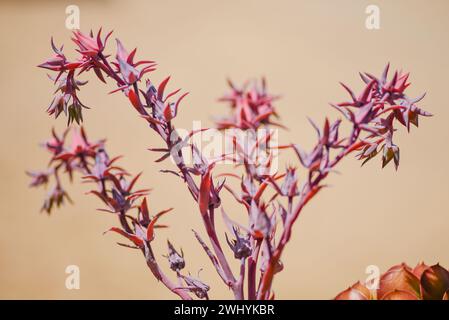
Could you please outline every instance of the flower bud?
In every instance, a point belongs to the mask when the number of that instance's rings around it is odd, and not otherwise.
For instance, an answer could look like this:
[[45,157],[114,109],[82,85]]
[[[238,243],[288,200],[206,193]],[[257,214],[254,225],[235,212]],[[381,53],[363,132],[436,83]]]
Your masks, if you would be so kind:
[[184,256],[182,249],[181,250],[181,254],[178,253],[170,242],[170,241],[167,240],[168,248],[169,252],[167,257],[168,259],[170,268],[174,271],[178,271],[183,269],[185,267],[185,263]]
[[292,197],[296,196],[298,192],[297,189],[297,181],[296,170],[297,169],[289,167],[291,168],[287,168],[287,170],[285,178],[281,187],[282,194],[285,196]]
[[251,245],[249,239],[249,237],[243,237],[240,233],[238,229],[234,227],[233,229],[236,239],[237,240],[229,240],[227,234],[226,235],[226,240],[229,246],[234,253],[234,258],[239,259],[246,258],[251,255],[252,251]]

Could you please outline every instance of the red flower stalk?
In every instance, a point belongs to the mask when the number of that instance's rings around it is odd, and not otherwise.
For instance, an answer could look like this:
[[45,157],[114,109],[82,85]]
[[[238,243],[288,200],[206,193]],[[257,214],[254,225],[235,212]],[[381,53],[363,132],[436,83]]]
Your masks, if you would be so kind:
[[[272,288],[275,275],[283,270],[282,254],[291,237],[293,225],[306,205],[326,186],[324,181],[342,159],[356,151],[363,164],[372,159],[381,151],[383,167],[393,160],[397,169],[399,162],[399,148],[392,140],[399,124],[410,130],[410,123],[418,127],[418,117],[431,115],[416,105],[423,97],[411,98],[406,95],[409,75],[396,72],[388,79],[389,64],[379,78],[367,73],[360,74],[365,86],[358,96],[346,85],[341,84],[349,94],[351,100],[331,105],[342,114],[342,119],[331,121],[326,118],[321,126],[310,121],[317,133],[316,144],[307,152],[296,144],[274,145],[271,125],[280,126],[272,120],[278,116],[273,103],[278,97],[268,94],[265,80],[238,88],[230,82],[231,92],[220,100],[230,103],[231,116],[216,122],[219,129],[241,129],[230,136],[235,155],[224,154],[215,159],[208,159],[191,140],[193,135],[200,134],[204,129],[190,132],[186,138],[181,138],[173,124],[186,93],[174,98],[179,93],[179,89],[166,94],[169,77],[156,86],[150,79],[143,78],[156,68],[152,60],[135,61],[136,49],[129,53],[118,39],[115,59],[104,53],[107,38],[102,42],[99,31],[96,38],[75,31],[73,41],[78,45],[80,56],[77,62],[68,62],[61,50],[52,45],[58,59],[51,59],[40,66],[57,72],[58,89],[75,102],[80,83],[74,76],[93,69],[102,82],[112,79],[117,88],[111,92],[123,92],[136,112],[162,140],[163,145],[148,149],[161,155],[156,162],[161,162],[171,157],[178,169],[161,171],[181,177],[196,204],[208,238],[208,243],[194,230],[194,235],[226,286],[230,288],[236,299],[269,299],[274,297]],[[117,158],[110,160],[104,148],[104,141],[90,143],[82,129],[75,134],[75,141],[69,149],[65,145],[65,133],[61,139],[53,131],[53,139],[46,145],[52,156],[49,173],[31,173],[33,186],[44,185],[52,175],[60,188],[58,173],[63,167],[67,173],[81,172],[86,180],[96,184],[97,188],[90,192],[98,197],[108,208],[102,209],[118,216],[121,226],[109,229],[123,236],[131,242],[125,246],[141,250],[153,275],[169,289],[184,299],[195,297],[208,299],[209,286],[198,279],[181,273],[186,264],[183,252],[179,253],[168,241],[168,262],[177,279],[176,285],[165,275],[156,260],[150,244],[156,240],[155,230],[161,217],[172,209],[161,211],[150,219],[146,198],[149,189],[134,189],[139,174],[128,181],[129,173],[115,165]],[[224,187],[247,212],[247,223],[241,224],[233,221],[225,212],[220,198]],[[276,153],[290,148],[298,159],[297,166],[289,166],[282,173],[274,165]],[[220,208],[229,233],[225,235],[227,247],[218,235],[215,226],[215,212]],[[238,173],[231,172],[220,175],[215,174],[216,163],[230,159],[242,170]],[[51,109],[56,116],[67,109],[69,121],[82,121],[81,111],[72,113],[64,100]],[[229,249],[235,259],[239,260],[240,267],[236,274],[231,268],[225,250]],[[350,134],[342,134],[340,128],[343,119],[350,123]],[[238,192],[223,176],[237,178],[240,183]],[[193,161],[190,165],[184,158],[185,150],[190,150]],[[53,202],[61,203],[60,193],[52,196]],[[238,136],[243,132],[247,140],[244,144]],[[305,178],[300,179],[298,173],[304,173]],[[257,135],[263,128],[264,135]]]
[[[155,238],[155,229],[167,227],[158,223],[158,219],[173,209],[163,210],[150,218],[146,197],[150,189],[134,189],[140,173],[129,180],[127,179],[130,175],[127,171],[115,164],[120,157],[110,159],[105,149],[104,140],[94,143],[90,143],[83,128],[76,130],[72,129],[72,142],[70,147],[66,146],[65,139],[61,141],[53,130],[54,137],[62,151],[55,153],[53,148],[48,150],[53,156],[48,172],[36,173],[28,173],[32,178],[31,186],[39,186],[44,185],[53,180],[55,185],[45,201],[42,209],[50,214],[55,206],[59,207],[66,199],[71,201],[67,193],[63,188],[59,176],[64,168],[71,167],[70,175],[74,172],[80,174],[85,181],[95,183],[96,188],[87,193],[96,195],[108,208],[99,210],[116,214],[121,227],[114,227],[107,231],[115,232],[125,237],[133,244],[131,248],[140,249],[145,257],[147,264],[154,275],[158,279],[170,290],[184,299],[191,299],[187,293],[190,289],[178,286],[169,279],[159,266],[152,249],[151,243]],[[136,212],[135,216],[130,215],[132,211]],[[128,244],[119,244],[130,248]],[[64,133],[65,138],[69,130]]]

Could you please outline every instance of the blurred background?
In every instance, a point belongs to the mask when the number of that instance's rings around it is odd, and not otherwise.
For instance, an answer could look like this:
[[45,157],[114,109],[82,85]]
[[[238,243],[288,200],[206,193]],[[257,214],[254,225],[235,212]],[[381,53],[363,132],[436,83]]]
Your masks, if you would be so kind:
[[[70,31],[65,28],[66,6],[79,5],[82,31],[112,28],[128,49],[138,46],[137,57],[157,60],[159,67],[152,77],[157,82],[171,74],[172,88],[181,87],[191,93],[183,104],[177,127],[190,128],[193,120],[201,120],[205,126],[212,125],[211,116],[228,111],[215,100],[226,90],[225,78],[229,77],[238,82],[266,75],[271,92],[282,94],[277,106],[283,122],[291,130],[281,132],[279,140],[310,146],[316,137],[305,116],[320,120],[327,115],[338,116],[327,104],[348,98],[337,82],[344,82],[357,90],[362,88],[357,72],[364,71],[379,74],[389,60],[394,68],[411,71],[410,95],[415,96],[428,91],[422,106],[436,116],[422,121],[419,130],[413,129],[409,136],[403,129],[395,137],[401,149],[401,165],[397,173],[391,165],[382,171],[379,158],[362,167],[353,159],[346,159],[339,168],[343,175],[333,175],[329,181],[334,187],[323,191],[306,209],[295,226],[293,238],[283,257],[285,270],[277,276],[274,288],[277,299],[329,299],[355,281],[366,279],[366,266],[375,265],[384,271],[395,263],[406,262],[413,265],[422,260],[429,264],[439,262],[448,268],[449,190],[448,105],[449,44],[447,40],[449,1],[366,1],[362,0],[324,1],[205,1],[169,1],[0,1],[1,64],[0,87],[2,97],[0,133],[0,298],[55,299],[163,299],[175,297],[152,277],[140,253],[116,245],[117,236],[102,233],[117,223],[113,217],[94,210],[101,206],[97,199],[84,195],[89,186],[78,183],[68,187],[76,205],[68,205],[49,216],[38,213],[45,195],[44,190],[29,189],[25,170],[45,168],[49,157],[38,145],[49,137],[51,126],[61,131],[67,125],[63,116],[56,121],[45,114],[54,89],[45,72],[35,67],[51,55],[50,36],[71,51]],[[161,256],[166,250],[166,237],[185,250],[188,270],[195,275],[202,267],[201,278],[212,285],[210,298],[231,298],[231,293],[223,287],[190,230],[194,228],[204,234],[196,206],[177,177],[158,173],[166,164],[154,164],[157,155],[149,153],[146,148],[160,146],[159,140],[134,113],[121,95],[106,95],[113,88],[93,81],[81,93],[82,101],[92,108],[84,113],[86,130],[92,140],[107,137],[110,154],[125,154],[122,164],[132,172],[145,171],[140,185],[154,187],[149,201],[152,213],[174,205],[175,211],[164,219],[171,229],[159,231],[154,248],[164,269],[168,264]],[[380,7],[380,30],[369,30],[365,27],[366,7],[372,3]],[[67,265],[80,266],[80,290],[66,290]],[[227,194],[224,199],[226,210],[234,216],[241,210]],[[108,53],[115,53],[115,44],[111,41]]]

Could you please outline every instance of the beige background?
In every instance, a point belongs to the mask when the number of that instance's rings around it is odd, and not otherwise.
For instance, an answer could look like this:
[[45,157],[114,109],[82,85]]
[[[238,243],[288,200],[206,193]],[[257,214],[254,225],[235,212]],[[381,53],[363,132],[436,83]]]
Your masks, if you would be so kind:
[[[47,154],[37,144],[46,139],[52,125],[61,130],[65,125],[65,120],[55,121],[43,112],[50,101],[53,88],[43,71],[34,67],[50,55],[49,39],[52,34],[58,44],[64,42],[70,49],[69,32],[64,27],[66,5],[76,3],[81,7],[81,29],[99,28],[112,29],[128,48],[139,46],[138,56],[158,60],[160,70],[153,76],[158,81],[170,73],[174,80],[171,86],[181,86],[192,93],[183,106],[180,127],[189,127],[191,121],[200,119],[210,126],[210,116],[226,111],[215,99],[225,91],[225,78],[229,76],[237,81],[266,75],[272,92],[282,94],[278,109],[290,131],[281,133],[281,141],[296,141],[309,147],[314,136],[305,116],[321,120],[326,114],[337,115],[326,104],[347,98],[337,83],[341,81],[360,89],[357,71],[380,72],[387,61],[412,73],[411,94],[429,93],[422,105],[437,116],[421,122],[421,128],[407,136],[404,131],[397,135],[403,163],[396,174],[392,166],[382,171],[378,160],[361,169],[355,160],[349,159],[340,166],[341,175],[329,179],[334,188],[326,190],[303,212],[284,258],[285,271],[276,278],[275,289],[278,298],[330,298],[353,282],[365,278],[365,268],[373,263],[383,269],[403,261],[414,264],[420,260],[449,266],[448,236],[449,220],[448,125],[449,109],[447,104],[449,64],[449,46],[447,42],[449,1],[198,1],[0,1],[1,63],[0,83],[1,97],[0,151],[0,298],[57,298],[72,299],[91,298],[160,299],[174,297],[152,278],[140,254],[115,245],[116,235],[103,236],[102,232],[117,223],[113,217],[94,211],[100,204],[96,199],[82,195],[87,187],[76,185],[71,188],[77,206],[67,206],[50,217],[38,213],[45,192],[27,189],[26,169],[45,167]],[[176,211],[166,219],[172,230],[159,233],[156,243],[157,254],[162,254],[167,236],[177,245],[182,244],[192,273],[204,266],[201,278],[213,284],[220,283],[191,233],[191,227],[202,231],[194,202],[175,177],[158,174],[163,165],[153,163],[155,156],[144,149],[161,144],[128,106],[124,98],[118,95],[105,95],[110,88],[94,82],[82,92],[83,101],[93,108],[85,113],[87,130],[92,138],[108,137],[110,153],[127,155],[123,162],[133,172],[146,171],[141,183],[156,188],[149,200],[153,211],[175,205]],[[381,7],[381,31],[368,31],[364,26],[366,5],[376,3]],[[81,290],[65,290],[65,267],[71,263],[81,267]],[[231,297],[221,283],[210,290],[213,298]],[[225,196],[226,209],[236,215],[234,202]]]

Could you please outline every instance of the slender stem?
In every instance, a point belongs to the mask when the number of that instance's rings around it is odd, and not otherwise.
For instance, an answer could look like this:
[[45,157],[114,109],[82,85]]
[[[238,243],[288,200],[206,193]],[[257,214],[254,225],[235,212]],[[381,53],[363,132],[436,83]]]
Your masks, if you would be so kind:
[[129,225],[128,221],[126,219],[126,212],[123,210],[122,209],[119,213],[118,218],[119,216],[119,221],[122,227],[125,231],[129,233],[133,233],[133,231]]
[[220,264],[226,277],[227,285],[234,288],[236,280],[234,276],[227,260],[224,254],[217,236],[215,230],[211,226],[209,216],[202,215],[204,224],[208,235],[215,253]]
[[[116,80],[119,85],[122,86],[126,85],[126,84],[123,79],[120,78],[115,72],[110,65],[105,56],[101,53],[99,53],[99,57],[103,63],[106,70],[102,68],[109,76]],[[99,65],[102,66],[104,66],[100,63]]]
[[235,293],[236,291],[236,297],[235,295],[236,300],[244,300],[244,286],[245,272],[246,260],[247,259],[243,258],[240,261],[240,271],[239,278],[237,281],[235,286],[236,288]]
[[87,174],[91,174],[91,169],[90,169],[87,161],[86,160],[85,156],[83,155],[81,155],[80,158],[81,164],[86,173]]
[[148,267],[152,272],[155,277],[160,281],[171,291],[176,294],[184,300],[192,300],[192,299],[186,290],[178,285],[177,285],[170,280],[160,268],[156,261],[151,247],[148,242],[142,250],[146,259]]
[[256,277],[257,271],[256,269],[260,250],[261,242],[260,240],[255,240],[254,242],[252,254],[251,255],[248,259],[248,299],[251,300],[255,300],[257,296],[256,295]]

